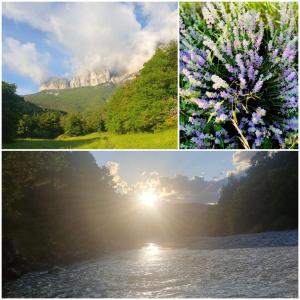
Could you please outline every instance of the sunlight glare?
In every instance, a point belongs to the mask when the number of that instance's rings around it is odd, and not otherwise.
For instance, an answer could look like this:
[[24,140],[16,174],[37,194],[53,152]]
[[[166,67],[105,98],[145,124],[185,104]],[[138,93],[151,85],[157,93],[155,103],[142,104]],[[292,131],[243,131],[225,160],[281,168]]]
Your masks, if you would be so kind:
[[145,251],[149,257],[156,255],[160,252],[160,250],[159,246],[154,243],[150,243],[144,248],[145,250]]
[[157,200],[157,196],[154,191],[147,191],[143,192],[140,196],[140,200],[141,200],[143,204],[150,206],[154,206],[153,205]]

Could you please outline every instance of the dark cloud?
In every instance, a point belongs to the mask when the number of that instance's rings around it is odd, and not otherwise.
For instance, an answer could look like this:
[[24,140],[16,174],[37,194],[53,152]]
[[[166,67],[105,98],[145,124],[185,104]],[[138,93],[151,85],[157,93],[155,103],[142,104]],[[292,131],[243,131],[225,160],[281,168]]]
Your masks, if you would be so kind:
[[179,174],[174,177],[160,177],[160,187],[163,188],[168,196],[164,197],[171,201],[195,202],[202,203],[214,203],[218,201],[221,187],[227,183],[227,179],[215,180],[207,181],[202,177],[196,176],[191,178],[190,177]]

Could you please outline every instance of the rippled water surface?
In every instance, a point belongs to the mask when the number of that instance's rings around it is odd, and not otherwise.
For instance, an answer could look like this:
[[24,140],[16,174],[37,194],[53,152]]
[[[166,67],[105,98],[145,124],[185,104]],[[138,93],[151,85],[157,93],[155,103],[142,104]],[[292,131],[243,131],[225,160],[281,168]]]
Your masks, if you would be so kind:
[[221,249],[199,250],[201,240],[189,248],[179,247],[166,248],[152,242],[140,249],[126,251],[104,256],[96,260],[90,261],[67,267],[66,269],[54,274],[42,273],[31,273],[6,286],[6,296],[13,297],[127,297],[297,297],[298,277],[297,261],[298,253],[298,248],[295,243],[297,239],[297,232],[288,232],[283,237],[290,241],[294,239],[294,243],[281,243],[277,241],[272,247],[259,243],[259,240],[275,240],[266,235],[262,238],[258,235],[247,235],[247,239],[252,239],[258,246],[254,247],[237,248],[242,236],[236,238],[236,248],[231,239],[230,248]]

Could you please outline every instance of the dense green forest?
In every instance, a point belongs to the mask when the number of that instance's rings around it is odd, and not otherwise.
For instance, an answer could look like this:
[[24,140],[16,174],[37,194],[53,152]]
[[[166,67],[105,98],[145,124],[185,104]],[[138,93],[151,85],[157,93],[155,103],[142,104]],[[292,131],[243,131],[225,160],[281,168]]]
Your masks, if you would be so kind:
[[237,233],[296,228],[298,227],[298,152],[267,152],[259,152],[251,159],[251,166],[247,171],[245,177],[237,178],[231,176],[227,185],[223,188],[216,210],[218,215],[216,225],[217,225],[216,234],[222,229],[222,233],[227,234],[233,234]]
[[26,136],[30,135],[35,136],[40,136],[51,137],[59,135],[63,132],[59,124],[60,118],[64,116],[65,113],[57,110],[53,110],[43,109],[36,105],[25,101],[24,99],[16,94],[16,85],[2,82],[2,137],[4,143],[12,142],[17,136]]
[[269,152],[259,152],[251,159],[251,166],[243,177],[231,177],[227,185],[222,190],[219,202],[215,205],[207,205],[195,203],[179,203],[161,202],[157,204],[158,215],[142,207],[137,200],[121,194],[115,190],[113,178],[106,167],[98,167],[92,155],[87,152],[3,152],[3,198],[2,202],[3,240],[3,280],[14,279],[27,271],[49,269],[55,265],[62,265],[98,256],[107,251],[138,246],[144,242],[156,240],[171,241],[197,235],[206,236],[213,236],[298,228],[298,152],[278,152],[270,154]]
[[16,138],[55,138],[62,135],[68,137],[86,135],[90,133],[108,131],[113,133],[152,132],[176,126],[177,120],[177,45],[174,41],[158,48],[152,58],[146,62],[135,79],[125,82],[116,89],[116,85],[102,85],[91,87],[62,90],[44,91],[24,98],[16,94],[16,86],[2,81],[3,135],[3,143],[10,143]]

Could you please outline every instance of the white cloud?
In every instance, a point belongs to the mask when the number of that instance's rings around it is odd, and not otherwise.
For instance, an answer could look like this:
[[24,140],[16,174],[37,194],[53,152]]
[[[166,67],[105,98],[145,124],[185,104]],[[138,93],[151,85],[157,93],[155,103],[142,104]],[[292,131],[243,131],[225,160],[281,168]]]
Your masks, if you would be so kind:
[[139,193],[144,190],[151,189],[157,189],[160,185],[160,181],[158,176],[154,177],[149,177],[141,181],[136,182],[133,186],[133,190],[138,193]]
[[4,40],[3,47],[3,63],[7,65],[10,69],[24,76],[30,77],[34,82],[39,83],[46,79],[48,75],[47,70],[50,57],[48,53],[41,54],[36,50],[35,44],[31,43],[25,43],[23,44],[19,41],[13,38],[8,37]]
[[159,173],[155,171],[151,171],[153,172],[150,172],[150,176],[159,176]]
[[141,176],[155,177],[159,176],[159,173],[155,171],[151,171],[149,172],[143,171],[141,174]]
[[106,166],[109,170],[111,175],[114,176],[116,176],[118,174],[119,168],[119,164],[117,162],[109,161],[106,164]]
[[232,161],[235,167],[238,172],[242,171],[246,169],[250,166],[251,158],[257,153],[253,151],[236,151],[233,155]]
[[143,28],[136,18],[134,5],[130,3],[47,3],[5,3],[3,7],[3,15],[18,22],[25,22],[38,29],[46,32],[49,40],[62,46],[70,55],[70,73],[81,74],[88,70],[94,70],[107,68],[111,71],[132,73],[140,69],[145,61],[149,59],[153,54],[157,45],[177,38],[177,11],[172,3],[140,3],[143,15],[147,18],[147,25]]
[[119,174],[119,170],[120,168],[118,163],[117,162],[109,161],[106,163],[106,167],[107,167],[109,171],[116,189],[122,193],[126,194],[130,192],[131,190],[131,188],[126,181],[123,180]]
[[52,7],[49,2],[41,3],[11,3],[7,2],[3,4],[3,15],[15,21],[20,21],[25,22],[30,24],[37,29],[46,30],[47,26],[50,22],[50,15],[44,14],[46,10],[47,11],[51,11]]

